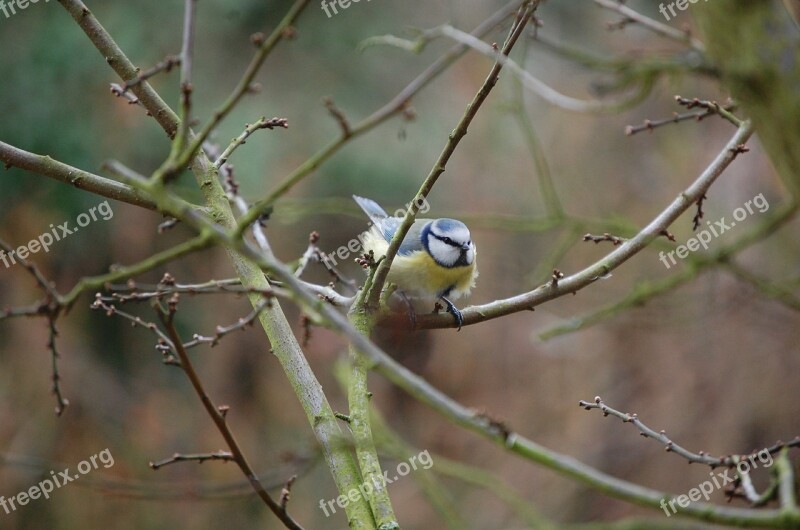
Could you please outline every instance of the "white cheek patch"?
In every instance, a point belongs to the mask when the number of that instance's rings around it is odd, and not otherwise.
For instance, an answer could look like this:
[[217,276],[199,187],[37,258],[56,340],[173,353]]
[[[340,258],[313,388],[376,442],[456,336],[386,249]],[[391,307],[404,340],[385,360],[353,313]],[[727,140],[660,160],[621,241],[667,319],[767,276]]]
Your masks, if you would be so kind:
[[440,264],[446,267],[451,267],[455,265],[460,255],[460,251],[448,244],[439,240],[432,236],[428,236],[428,246],[431,256]]

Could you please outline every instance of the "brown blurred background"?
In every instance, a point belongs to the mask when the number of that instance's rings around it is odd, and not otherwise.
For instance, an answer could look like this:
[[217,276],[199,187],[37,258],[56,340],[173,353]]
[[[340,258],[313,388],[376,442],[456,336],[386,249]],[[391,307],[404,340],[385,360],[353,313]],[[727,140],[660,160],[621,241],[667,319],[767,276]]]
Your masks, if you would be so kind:
[[[599,395],[611,406],[630,411],[688,448],[717,454],[746,453],[798,434],[798,314],[719,269],[706,272],[688,284],[576,333],[542,342],[539,333],[623,298],[636,286],[685,271],[684,261],[667,271],[658,259],[658,250],[675,246],[661,241],[588,289],[523,313],[455,331],[422,332],[407,341],[389,340],[383,346],[445,393],[468,406],[486,410],[527,437],[620,478],[672,493],[684,493],[707,478],[708,469],[686,463],[616,420],[581,410],[576,402]],[[0,494],[8,497],[108,447],[116,462],[0,518],[0,528],[278,528],[278,522],[252,493],[234,464],[179,464],[152,472],[147,463],[173,455],[226,448],[180,370],[162,364],[151,334],[89,309],[88,295],[60,322],[63,388],[71,404],[60,419],[53,414],[45,320],[0,321]],[[546,280],[553,266],[572,274],[603,256],[612,247],[580,242],[584,231],[630,236],[667,206],[711,161],[735,130],[725,121],[709,118],[627,138],[624,126],[673,114],[675,94],[724,101],[727,95],[714,81],[680,73],[660,78],[643,104],[618,114],[580,115],[553,108],[527,92],[522,102],[511,74],[504,74],[430,197],[431,214],[468,221],[479,250],[480,281],[466,304],[479,304],[529,290]],[[254,200],[339,133],[320,100],[329,95],[354,123],[379,108],[452,44],[437,40],[418,55],[385,46],[357,51],[358,42],[372,36],[447,23],[468,31],[504,4],[496,1],[398,2],[360,2],[330,18],[314,2],[299,20],[296,40],[279,45],[258,77],[264,91],[243,101],[214,137],[224,143],[260,115],[287,117],[290,129],[257,133],[232,159],[245,196]],[[96,172],[105,159],[117,159],[147,174],[168,154],[169,144],[153,120],[109,94],[108,84],[118,79],[57,2],[39,3],[0,21],[0,140]],[[394,119],[348,145],[280,202],[267,230],[277,256],[288,262],[302,255],[310,230],[320,231],[322,250],[333,251],[367,226],[349,195],[371,196],[392,211],[412,198],[492,63],[471,52],[412,100],[416,120]],[[308,465],[316,444],[303,413],[261,330],[256,327],[192,352],[213,399],[231,406],[228,419],[255,468],[277,486],[294,472],[302,472],[292,491],[291,512],[308,528],[346,528],[342,511],[327,519],[317,504],[338,495],[325,464]],[[617,501],[525,461],[451,424],[373,375],[374,404],[402,440],[433,455],[433,471],[417,471],[389,488],[404,529],[445,528],[441,518],[418,488],[414,474],[436,472],[436,456],[459,460],[503,477],[541,516],[565,524],[648,515],[663,522],[663,514]],[[291,3],[283,1],[207,0],[199,2],[194,78],[196,114],[203,121],[233,87],[251,56],[250,33],[270,30]],[[157,235],[158,215],[113,201],[113,219],[91,224],[34,260],[64,293],[84,274],[99,274],[115,263],[131,263],[188,238],[185,226]],[[542,37],[606,57],[680,57],[682,46],[633,26],[609,33],[605,23],[619,18],[589,2],[546,2],[539,10]],[[0,237],[18,246],[104,200],[36,175],[10,169],[0,186]],[[138,2],[89,2],[89,6],[135,63],[146,67],[179,50],[183,1],[142,0]],[[771,205],[712,242],[710,250],[734,241],[762,222],[785,201],[785,192],[755,138],[750,153],[739,158],[710,190],[704,219],[717,220],[762,192]],[[537,77],[573,97],[593,98],[614,79],[567,61],[530,39],[524,66]],[[796,221],[736,257],[741,266],[794,288],[800,275]],[[524,528],[530,524],[491,491],[443,477],[451,500],[473,529]],[[216,296],[183,298],[180,326],[186,337],[232,323],[251,310],[243,298]],[[580,228],[534,222],[546,216],[535,167],[517,115],[528,116],[545,153],[563,209]],[[334,376],[334,366],[345,354],[343,342],[327,330],[315,329],[306,353],[335,410],[346,411],[347,400]],[[234,276],[224,252],[212,249],[143,276],[142,281],[157,281],[166,270],[185,283]],[[30,305],[41,296],[25,270],[0,267],[0,306]],[[175,108],[178,73],[156,76],[153,85]],[[670,228],[680,244],[692,236],[690,210]],[[661,21],[656,4],[630,1],[632,6]],[[199,200],[190,176],[177,185],[188,199]],[[144,304],[126,309],[152,321],[155,314]],[[692,24],[686,11],[668,24],[678,28]],[[344,272],[361,280],[359,266],[348,262]],[[485,40],[502,41],[507,23]],[[300,335],[298,311],[285,306]],[[307,278],[328,281],[323,271],[315,269]]]

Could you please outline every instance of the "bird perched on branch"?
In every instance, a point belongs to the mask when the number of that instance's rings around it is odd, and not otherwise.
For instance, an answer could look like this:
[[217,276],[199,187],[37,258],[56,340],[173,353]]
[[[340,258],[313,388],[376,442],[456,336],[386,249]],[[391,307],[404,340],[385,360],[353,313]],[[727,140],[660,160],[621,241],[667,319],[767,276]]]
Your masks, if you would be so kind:
[[[468,294],[474,286],[478,273],[476,266],[476,249],[467,226],[458,220],[446,218],[433,219],[416,219],[406,235],[391,266],[387,280],[396,285],[406,295],[417,298],[442,300],[455,318],[459,331],[463,324],[463,315],[450,300]],[[372,221],[373,226],[360,237],[366,252],[372,251],[376,260],[384,256],[391,240],[402,222],[403,217],[389,216],[384,209],[373,200],[353,195],[354,199]]]

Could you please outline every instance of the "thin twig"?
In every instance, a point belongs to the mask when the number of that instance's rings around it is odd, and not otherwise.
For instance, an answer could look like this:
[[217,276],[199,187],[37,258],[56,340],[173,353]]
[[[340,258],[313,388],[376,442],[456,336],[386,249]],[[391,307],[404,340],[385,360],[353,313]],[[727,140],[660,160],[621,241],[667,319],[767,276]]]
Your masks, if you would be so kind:
[[336,105],[331,97],[325,97],[321,100],[329,113],[336,121],[339,125],[342,132],[342,138],[346,139],[352,136],[352,131],[348,120],[344,113]]
[[176,283],[169,285],[160,284],[156,285],[148,284],[139,284],[132,280],[125,284],[110,284],[105,286],[105,290],[113,292],[110,297],[102,297],[106,301],[118,301],[122,302],[159,299],[174,293],[184,293],[192,295],[217,294],[233,293],[238,294],[261,294],[267,296],[275,295],[272,289],[247,288],[242,286],[241,280],[237,279],[215,280],[197,284],[182,284]]
[[[272,290],[247,316],[239,318],[236,322],[228,326],[217,326],[214,336],[204,336],[196,333],[192,335],[192,340],[184,343],[183,347],[187,350],[203,344],[208,344],[212,347],[217,346],[224,337],[238,330],[245,330],[248,326],[252,326],[262,311],[271,305]],[[177,354],[167,335],[162,332],[154,323],[145,321],[141,317],[132,315],[117,308],[113,305],[105,303],[115,298],[103,297],[99,292],[90,308],[97,310],[102,308],[108,316],[117,315],[129,321],[135,326],[141,326],[156,334],[160,340],[160,344],[166,343],[171,351]],[[148,296],[136,300],[161,300],[167,293],[162,291],[159,296]],[[173,291],[171,296],[176,296],[179,291]]]
[[40,317],[44,315],[47,308],[47,304],[38,303],[33,305],[24,307],[7,307],[0,311],[0,320],[11,318],[25,317],[28,318]]
[[[710,116],[717,115],[716,111],[707,108],[701,111],[688,112],[682,114],[678,113],[674,113],[672,118],[666,118],[659,120],[645,120],[641,125],[633,126],[630,125],[625,128],[625,134],[631,136],[643,131],[652,131],[660,127],[689,120],[701,121]],[[736,109],[736,105],[729,104],[723,107],[726,111],[732,111]]]
[[[323,300],[332,305],[337,307],[348,308],[355,302],[355,296],[345,296],[340,294],[334,289],[332,285],[328,285],[324,286],[301,281],[303,287],[316,294]],[[279,281],[276,285],[280,285]]]
[[181,367],[186,374],[204,407],[225,440],[231,452],[233,459],[247,478],[254,490],[286,527],[293,530],[302,530],[301,526],[288,514],[285,507],[275,502],[266,491],[250,466],[227,423],[224,416],[210,398],[192,364],[190,358],[174,325],[174,309],[170,308],[169,313],[165,312],[161,307],[157,306],[159,315],[172,342],[175,346],[181,363]]
[[233,139],[229,145],[214,163],[214,166],[218,169],[227,162],[234,150],[240,146],[245,144],[248,137],[258,130],[263,129],[267,129],[271,130],[277,127],[282,128],[288,128],[288,120],[284,118],[279,118],[275,117],[267,120],[266,117],[262,117],[252,124],[246,124],[244,132],[237,137]]
[[191,461],[201,463],[208,461],[221,461],[225,462],[234,460],[233,455],[229,452],[220,450],[212,453],[188,454],[184,454],[176,453],[172,456],[161,460],[149,463],[149,467],[154,470],[158,470],[162,467],[180,462],[184,462]]
[[703,219],[704,215],[703,206],[704,202],[707,198],[706,194],[701,195],[695,203],[697,208],[696,207],[696,212],[692,220],[693,231],[696,231],[701,224],[701,220]]
[[[45,299],[36,306],[17,312],[7,309],[0,316],[0,320],[10,316],[34,316],[47,318],[48,324],[48,338],[47,347],[51,355],[51,370],[52,392],[56,399],[55,414],[60,417],[70,402],[63,395],[60,382],[61,378],[59,371],[58,362],[60,355],[57,345],[58,330],[56,323],[63,308],[60,302],[61,297],[51,282],[45,277],[34,263],[16,254],[15,259],[35,280],[39,289],[44,292]],[[15,250],[7,243],[0,238],[0,250],[10,254]]]
[[180,92],[180,122],[173,146],[173,156],[177,156],[185,147],[190,133],[191,113],[192,76],[195,24],[195,13],[197,0],[185,0],[181,61]]
[[765,451],[771,454],[776,453],[785,447],[800,447],[800,436],[788,443],[778,443],[771,447],[762,449],[749,454],[741,455],[730,455],[722,457],[714,457],[702,451],[694,453],[677,444],[667,436],[664,430],[657,432],[643,423],[635,413],[624,413],[606,405],[600,397],[595,397],[594,402],[580,401],[579,405],[587,410],[597,409],[602,411],[605,416],[611,415],[621,419],[624,423],[630,423],[636,427],[644,437],[653,439],[664,445],[667,452],[673,452],[691,463],[698,463],[708,465],[713,469],[717,467],[733,468],[742,460],[757,456]]
[[620,1],[614,0],[594,0],[595,3],[604,8],[618,13],[623,16],[627,20],[637,23],[655,33],[665,37],[688,45],[701,53],[705,51],[705,47],[702,42],[694,38],[687,32],[681,31],[644,15],[627,6]]
[[617,246],[622,244],[627,239],[605,233],[601,236],[593,235],[588,233],[583,236],[583,241],[590,241],[596,244],[605,241],[611,242],[613,246]]
[[250,91],[252,82],[266,59],[278,43],[288,37],[287,31],[311,0],[296,0],[292,6],[270,35],[261,44],[241,78],[229,96],[213,113],[211,117],[203,127],[189,142],[188,146],[172,157],[155,172],[151,178],[153,182],[158,182],[187,166],[195,155],[217,126],[234,108],[243,96]]
[[[14,259],[15,259],[34,279],[39,287],[44,293],[48,299],[57,300],[59,296],[52,282],[45,277],[34,263],[16,254]],[[0,249],[4,251],[7,254],[15,253],[15,249],[7,242],[0,238]]]
[[[176,66],[181,65],[181,58],[178,56],[167,56],[166,58],[152,67],[139,73],[135,78],[125,82],[121,85],[114,83],[111,84],[111,92],[118,97],[124,97],[128,98],[133,95],[127,93],[130,89],[158,74],[162,72],[168,73]],[[139,103],[138,99],[128,99],[132,103]]]
[[217,326],[214,337],[208,337],[197,334],[194,334],[191,341],[185,343],[184,346],[187,350],[201,344],[208,344],[212,347],[216,346],[222,338],[231,333],[238,330],[245,330],[248,326],[252,326],[263,310],[270,306],[272,302],[271,298],[266,298],[246,316],[238,319],[237,322],[228,326]]
[[297,476],[291,476],[286,482],[281,492],[280,499],[280,506],[285,510],[286,510],[290,497],[291,489],[293,485],[297,478]]
[[51,353],[52,379],[52,392],[56,398],[56,403],[55,412],[56,416],[61,416],[70,402],[63,396],[60,383],[61,378],[58,367],[58,361],[60,354],[57,347],[56,340],[58,333],[56,325],[56,317],[51,314],[48,318],[49,333],[48,348]]
[[320,236],[318,232],[314,231],[309,236],[309,244],[306,250],[301,257],[299,261],[298,266],[294,273],[297,278],[301,277],[310,263],[315,262],[321,262],[321,252],[317,246]]
[[718,115],[732,124],[737,127],[741,127],[743,120],[735,116],[732,112],[733,106],[731,105],[721,105],[715,101],[705,100],[701,100],[697,98],[688,99],[676,94],[674,98],[678,104],[688,109],[701,108],[707,111]]
[[155,349],[161,353],[163,362],[168,365],[177,366],[181,366],[175,355],[175,348],[170,339],[155,323],[146,321],[140,317],[131,314],[121,310],[112,304],[108,304],[98,292],[94,301],[89,307],[94,310],[104,310],[107,317],[118,316],[130,322],[133,327],[140,326],[156,335],[158,341]]

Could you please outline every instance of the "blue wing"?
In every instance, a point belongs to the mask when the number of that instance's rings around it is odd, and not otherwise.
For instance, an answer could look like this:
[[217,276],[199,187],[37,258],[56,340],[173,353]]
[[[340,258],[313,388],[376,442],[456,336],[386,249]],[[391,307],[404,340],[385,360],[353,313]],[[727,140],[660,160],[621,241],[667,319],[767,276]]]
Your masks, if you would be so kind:
[[[396,217],[389,217],[385,210],[373,200],[353,195],[354,199],[357,203],[368,216],[372,222],[380,231],[384,238],[387,242],[391,240],[402,221],[402,218]],[[399,249],[399,254],[403,255],[407,255],[417,251],[424,250],[420,237],[423,227],[430,221],[418,218],[412,226],[403,241]]]
[[[421,234],[425,225],[431,221],[424,219],[417,219],[413,224],[404,238],[398,251],[399,255],[407,255],[417,251],[425,250],[421,240]],[[390,242],[402,222],[402,218],[394,217],[388,217],[377,225],[386,240]]]
[[353,198],[356,202],[368,216],[375,225],[379,226],[383,220],[389,217],[385,210],[373,200],[353,195]]

